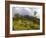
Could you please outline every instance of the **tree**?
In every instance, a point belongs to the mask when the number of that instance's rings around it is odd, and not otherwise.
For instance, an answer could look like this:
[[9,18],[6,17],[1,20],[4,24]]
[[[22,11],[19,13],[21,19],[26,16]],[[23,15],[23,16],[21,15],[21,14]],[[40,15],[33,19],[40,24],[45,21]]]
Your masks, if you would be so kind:
[[36,18],[36,13],[38,12],[34,11],[34,15]]
[[16,14],[14,15],[18,17],[19,17],[19,13],[18,13]]
[[35,16],[34,20],[34,24],[37,23],[36,13],[38,12],[34,11],[34,18]]

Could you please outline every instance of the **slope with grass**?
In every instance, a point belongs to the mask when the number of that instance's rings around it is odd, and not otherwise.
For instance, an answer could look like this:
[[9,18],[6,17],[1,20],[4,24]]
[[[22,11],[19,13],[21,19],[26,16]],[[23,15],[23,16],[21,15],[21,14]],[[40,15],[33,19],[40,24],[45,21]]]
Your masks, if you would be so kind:
[[35,17],[26,15],[22,16],[23,15],[16,14],[13,18],[13,30],[36,30],[40,29],[40,19],[39,19]]

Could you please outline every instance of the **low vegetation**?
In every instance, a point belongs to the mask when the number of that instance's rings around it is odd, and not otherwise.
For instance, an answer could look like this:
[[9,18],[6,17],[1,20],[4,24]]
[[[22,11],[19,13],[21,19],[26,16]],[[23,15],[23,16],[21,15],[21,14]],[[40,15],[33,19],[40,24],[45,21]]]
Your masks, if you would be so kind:
[[27,15],[21,16],[23,15],[16,14],[13,18],[13,30],[36,30],[40,29],[40,19],[37,18],[32,16]]

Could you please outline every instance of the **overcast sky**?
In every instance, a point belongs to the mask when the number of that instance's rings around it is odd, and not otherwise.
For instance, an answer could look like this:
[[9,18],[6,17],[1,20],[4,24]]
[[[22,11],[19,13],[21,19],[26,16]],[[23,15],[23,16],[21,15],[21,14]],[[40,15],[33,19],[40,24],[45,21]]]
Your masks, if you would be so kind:
[[18,7],[13,7],[12,10],[13,17],[16,13],[19,13],[21,15],[25,15],[34,16],[34,11],[38,12],[37,13],[36,15],[38,19],[39,17],[40,19],[40,14],[39,16],[40,10],[37,8],[30,8]]

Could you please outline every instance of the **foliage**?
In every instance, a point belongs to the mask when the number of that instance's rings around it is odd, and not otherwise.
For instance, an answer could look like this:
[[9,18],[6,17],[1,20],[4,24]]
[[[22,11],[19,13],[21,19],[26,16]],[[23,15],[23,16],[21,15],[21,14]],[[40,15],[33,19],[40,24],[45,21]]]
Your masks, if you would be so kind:
[[[35,17],[30,17],[27,15],[27,16],[22,16],[22,15],[16,14],[15,16],[16,16],[16,18],[13,17],[13,30],[37,30],[40,29],[40,22],[39,22],[40,20]],[[28,17],[27,16],[28,16]]]
[[34,16],[35,16],[37,12],[35,10],[34,12]]

